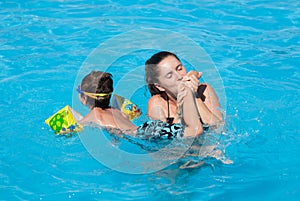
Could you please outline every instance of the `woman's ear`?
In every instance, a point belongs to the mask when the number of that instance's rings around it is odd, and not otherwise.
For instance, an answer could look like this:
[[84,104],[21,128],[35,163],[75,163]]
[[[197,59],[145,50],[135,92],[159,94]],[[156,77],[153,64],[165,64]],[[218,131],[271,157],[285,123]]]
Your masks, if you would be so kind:
[[165,89],[158,84],[156,83],[155,82],[154,86],[161,91],[165,91]]

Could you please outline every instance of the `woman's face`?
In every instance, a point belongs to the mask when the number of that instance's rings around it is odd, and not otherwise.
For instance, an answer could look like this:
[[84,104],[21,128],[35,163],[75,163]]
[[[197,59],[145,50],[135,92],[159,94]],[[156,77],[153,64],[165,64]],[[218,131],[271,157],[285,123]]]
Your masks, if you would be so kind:
[[169,92],[171,92],[176,98],[178,91],[178,85],[186,74],[186,70],[185,68],[177,58],[171,55],[163,59],[158,65],[160,74],[159,73],[158,79],[159,83],[159,87],[164,89]]

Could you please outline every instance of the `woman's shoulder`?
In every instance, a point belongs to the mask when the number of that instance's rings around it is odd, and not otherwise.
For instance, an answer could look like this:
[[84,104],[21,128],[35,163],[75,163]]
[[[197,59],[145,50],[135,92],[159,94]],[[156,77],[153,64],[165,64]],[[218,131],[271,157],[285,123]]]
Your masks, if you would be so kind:
[[166,100],[165,100],[159,95],[155,95],[151,97],[148,101],[148,106],[161,105],[161,104],[166,102]]
[[167,105],[165,100],[159,95],[155,95],[151,97],[148,102],[148,106],[147,115],[152,119],[165,121],[167,112]]
[[214,92],[214,90],[210,84],[206,83],[201,83],[198,87],[197,93],[198,97],[201,97],[201,99],[203,95],[205,96],[213,92]]
[[204,95],[208,96],[206,95],[215,95],[215,91],[213,87],[209,84],[207,83],[204,83],[200,85],[203,85],[204,91],[203,89]]

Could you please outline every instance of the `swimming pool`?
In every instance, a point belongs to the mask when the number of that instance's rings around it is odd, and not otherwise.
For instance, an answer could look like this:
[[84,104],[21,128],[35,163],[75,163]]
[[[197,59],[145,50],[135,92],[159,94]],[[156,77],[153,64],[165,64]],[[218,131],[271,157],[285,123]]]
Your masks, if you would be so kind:
[[[145,1],[141,2],[121,1],[49,1],[0,1],[0,57],[1,121],[0,200],[192,200],[298,200],[300,196],[299,189],[299,119],[299,93],[300,89],[299,72],[299,2],[291,0],[285,1],[188,1]],[[201,168],[189,170],[170,168],[152,174],[136,175],[120,173],[105,167],[92,157],[85,148],[78,136],[70,138],[56,137],[44,123],[45,118],[67,104],[72,104],[73,89],[77,74],[88,55],[100,44],[117,35],[128,31],[144,28],[159,28],[182,34],[192,39],[209,54],[219,72],[224,84],[227,102],[226,113],[226,130],[220,140],[227,157],[235,162],[229,166],[213,160]],[[116,72],[116,77],[128,70],[125,65]],[[139,102],[144,110],[143,102]]]

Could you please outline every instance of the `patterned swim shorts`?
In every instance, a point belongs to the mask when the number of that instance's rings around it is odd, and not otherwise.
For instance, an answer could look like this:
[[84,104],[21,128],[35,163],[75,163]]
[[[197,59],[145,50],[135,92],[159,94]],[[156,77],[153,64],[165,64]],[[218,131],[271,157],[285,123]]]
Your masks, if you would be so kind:
[[170,139],[183,137],[184,131],[183,125],[181,124],[169,124],[165,122],[158,120],[149,120],[138,127],[137,132],[137,137],[139,137],[145,139]]

